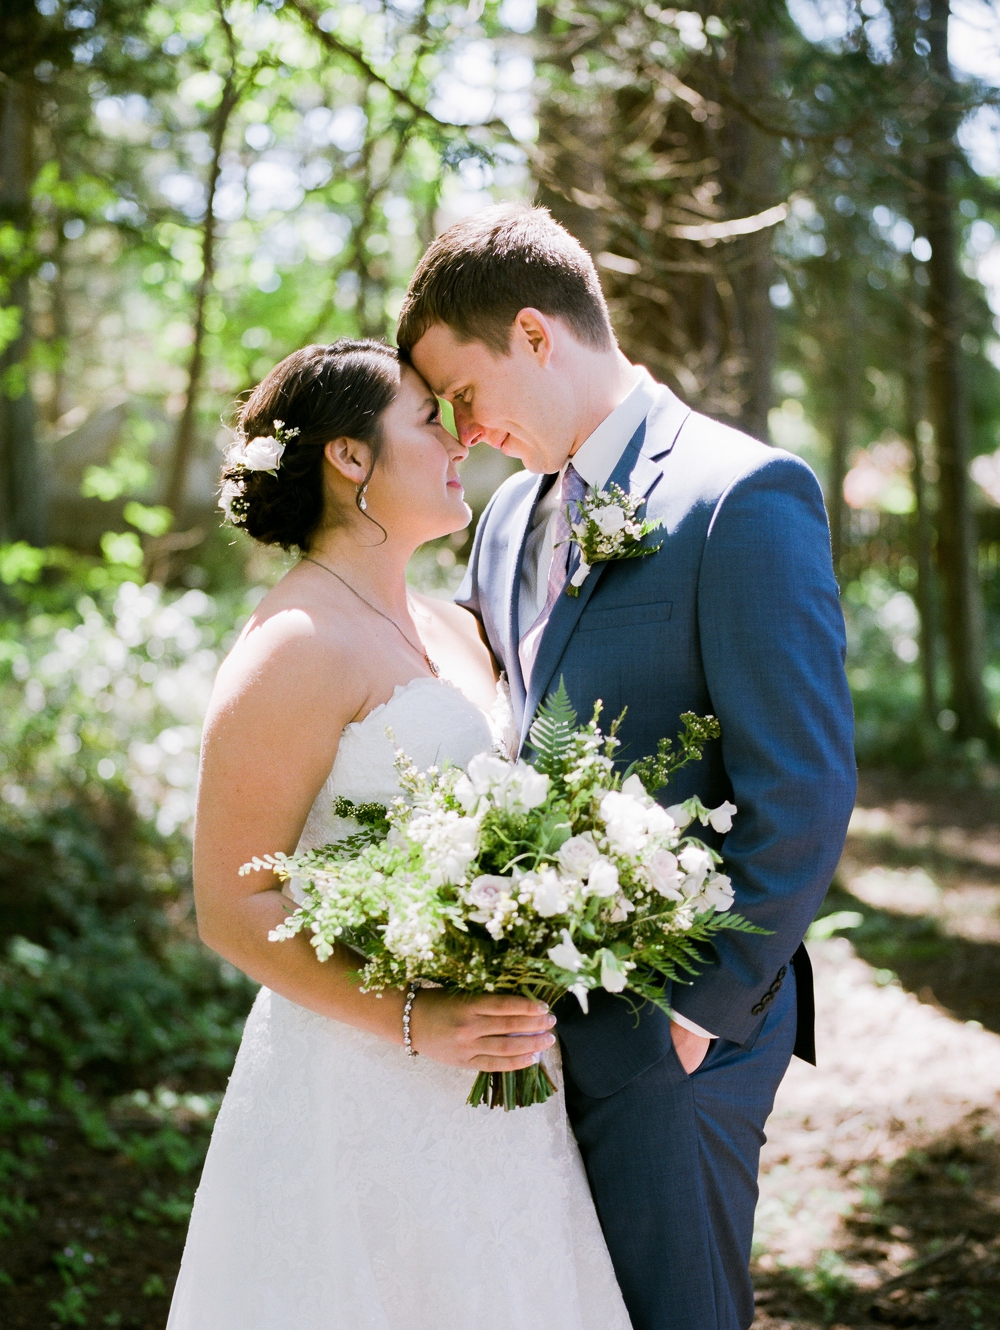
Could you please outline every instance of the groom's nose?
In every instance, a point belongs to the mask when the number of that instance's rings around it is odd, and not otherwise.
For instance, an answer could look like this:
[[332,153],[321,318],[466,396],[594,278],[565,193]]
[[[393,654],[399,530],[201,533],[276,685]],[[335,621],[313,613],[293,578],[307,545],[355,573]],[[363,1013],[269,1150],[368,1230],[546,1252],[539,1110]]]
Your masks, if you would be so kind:
[[461,443],[469,450],[486,437],[486,431],[476,421],[473,415],[465,404],[460,402],[453,403],[456,430]]

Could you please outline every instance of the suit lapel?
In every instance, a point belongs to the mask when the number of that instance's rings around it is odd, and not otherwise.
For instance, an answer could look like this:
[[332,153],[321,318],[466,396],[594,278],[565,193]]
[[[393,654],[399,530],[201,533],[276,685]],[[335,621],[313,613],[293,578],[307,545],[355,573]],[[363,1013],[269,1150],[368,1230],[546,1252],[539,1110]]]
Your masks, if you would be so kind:
[[[553,682],[553,672],[578,621],[609,563],[605,562],[595,565],[580,589],[579,597],[561,594],[553,609],[539,644],[530,678],[527,682],[525,704],[521,727],[521,742],[523,746],[538,706]],[[617,485],[628,493],[648,495],[662,474],[662,468],[645,455],[644,445],[647,439],[647,422],[643,420],[625,449],[608,483]],[[579,547],[572,545],[566,579],[570,579],[580,563]]]
[[519,605],[521,578],[526,542],[532,528],[533,517],[539,500],[554,477],[541,474],[517,507],[510,522],[504,588],[505,603],[507,607],[505,661],[515,715],[525,704],[525,684],[522,676],[518,649],[520,638]]

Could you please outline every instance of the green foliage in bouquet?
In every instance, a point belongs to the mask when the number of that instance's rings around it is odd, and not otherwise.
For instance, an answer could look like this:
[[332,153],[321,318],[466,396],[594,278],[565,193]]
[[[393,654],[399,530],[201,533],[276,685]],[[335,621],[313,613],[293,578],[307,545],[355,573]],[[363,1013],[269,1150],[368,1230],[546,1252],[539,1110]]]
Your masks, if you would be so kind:
[[[730,910],[734,893],[716,852],[682,830],[696,818],[725,833],[736,810],[730,803],[710,811],[695,797],[669,810],[654,802],[647,789],[662,786],[673,772],[700,756],[704,743],[719,734],[715,718],[686,715],[677,747],[669,741],[623,776],[614,769],[617,721],[606,736],[599,730],[600,703],[589,723],[581,728],[562,683],[540,710],[530,733],[534,761],[514,763],[486,752],[471,759],[466,772],[452,766],[420,772],[400,749],[396,758],[403,794],[390,809],[339,801],[334,812],[354,819],[347,838],[297,856],[267,855],[244,866],[241,872],[273,868],[280,879],[294,879],[303,903],[270,937],[277,942],[306,931],[321,961],[340,944],[358,952],[362,989],[376,992],[422,981],[465,993],[516,992],[550,1005],[572,992],[586,1011],[589,991],[625,992],[666,1009],[666,984],[695,975],[701,962],[699,947],[720,930],[760,931]],[[554,1088],[542,1064],[513,1073],[482,1073],[477,1079],[468,1102],[511,1108],[545,1100]]]

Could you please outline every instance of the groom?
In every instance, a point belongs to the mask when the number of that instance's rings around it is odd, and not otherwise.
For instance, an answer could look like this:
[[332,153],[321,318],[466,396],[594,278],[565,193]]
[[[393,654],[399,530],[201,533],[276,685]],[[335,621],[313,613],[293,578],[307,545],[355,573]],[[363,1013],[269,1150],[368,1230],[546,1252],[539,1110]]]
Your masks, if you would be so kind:
[[[597,991],[586,1017],[571,1000],[557,1010],[568,1108],[633,1330],[748,1330],[755,1313],[748,1268],[764,1124],[793,1051],[812,1062],[812,985],[802,939],[837,865],[855,792],[851,705],[844,673],[844,635],[822,495],[812,472],[799,460],[695,413],[618,350],[593,263],[581,246],[542,209],[500,205],[457,223],[433,242],[416,271],[400,317],[398,345],[439,396],[451,402],[463,443],[486,442],[525,464],[493,497],[479,525],[467,577],[457,598],[480,618],[487,641],[507,673],[523,743],[538,705],[562,678],[582,717],[602,698],[606,719],[628,708],[620,734],[623,763],[654,752],[659,737],[678,733],[680,713],[715,714],[722,738],[668,787],[671,804],[697,793],[710,808],[730,799],[739,808],[728,835],[714,837],[736,891],[735,908],[767,933],[720,932],[693,983],[671,987],[672,1018],[647,1004],[637,1017],[623,998]],[[581,556],[567,538],[566,506],[612,482],[646,500],[645,515],[662,524],[655,555],[595,565],[575,598],[566,593]]]

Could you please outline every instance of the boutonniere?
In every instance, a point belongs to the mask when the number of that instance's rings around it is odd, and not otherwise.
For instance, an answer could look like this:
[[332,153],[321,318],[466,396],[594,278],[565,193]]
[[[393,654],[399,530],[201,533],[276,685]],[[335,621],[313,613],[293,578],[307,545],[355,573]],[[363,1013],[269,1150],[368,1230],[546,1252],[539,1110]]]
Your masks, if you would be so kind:
[[645,503],[645,496],[627,493],[614,483],[604,490],[590,489],[578,505],[580,519],[574,522],[567,510],[570,532],[569,543],[580,548],[581,560],[567,588],[567,594],[576,597],[595,563],[642,557],[658,552],[662,545],[643,545],[644,538],[661,527],[662,523],[637,518],[638,511]]

